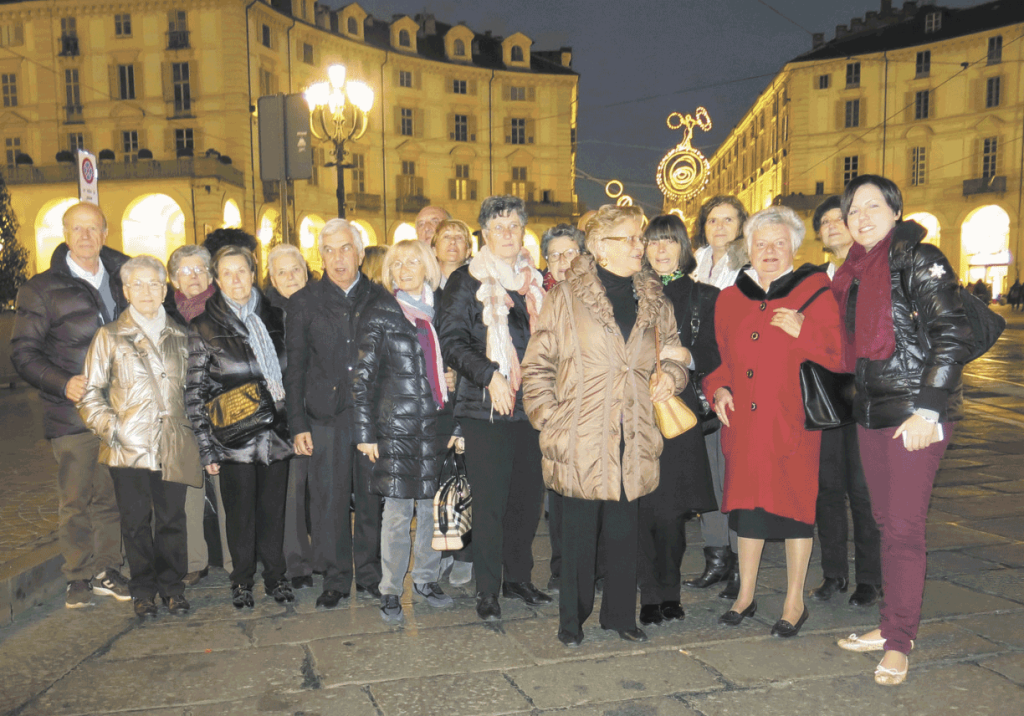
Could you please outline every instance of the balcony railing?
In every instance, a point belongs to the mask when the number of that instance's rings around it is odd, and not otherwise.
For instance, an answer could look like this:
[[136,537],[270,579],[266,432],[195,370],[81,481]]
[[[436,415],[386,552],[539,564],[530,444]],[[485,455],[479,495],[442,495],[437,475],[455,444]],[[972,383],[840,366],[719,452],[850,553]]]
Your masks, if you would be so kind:
[[171,50],[182,49],[190,48],[189,39],[189,31],[185,30],[172,30],[167,33],[167,49]]
[[380,212],[382,207],[381,195],[377,194],[357,193],[348,193],[346,196],[346,204],[350,209],[374,213]]
[[430,201],[427,197],[416,195],[410,195],[408,196],[399,196],[396,200],[396,210],[401,213],[417,213],[425,207],[430,205]]
[[[163,160],[140,160],[133,162],[101,162],[98,169],[100,181],[126,181],[159,180],[182,178],[216,178],[239,187],[245,187],[243,172],[233,166],[224,164],[214,157],[186,158]],[[78,183],[77,165],[63,163],[48,166],[16,166],[3,169],[4,177],[8,184],[28,185],[35,184]]]
[[1002,193],[1006,191],[1006,176],[994,176],[992,177],[964,180],[963,185],[963,196],[986,193]]
[[65,105],[65,111],[66,123],[71,124],[84,122],[83,109],[82,105]]
[[71,57],[79,55],[79,40],[77,36],[73,35],[63,35],[60,39],[60,43],[61,49],[59,53],[60,56]]

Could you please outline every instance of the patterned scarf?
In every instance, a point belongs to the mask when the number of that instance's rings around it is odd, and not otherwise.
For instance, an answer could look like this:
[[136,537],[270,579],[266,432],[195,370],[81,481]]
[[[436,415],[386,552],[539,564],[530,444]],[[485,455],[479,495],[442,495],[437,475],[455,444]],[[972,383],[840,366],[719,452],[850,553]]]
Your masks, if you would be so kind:
[[285,396],[280,365],[275,348],[264,323],[256,313],[260,304],[260,293],[253,289],[246,304],[239,304],[223,293],[227,304],[246,327],[248,335],[246,341],[253,351],[264,378],[275,401],[280,402]]
[[540,272],[532,266],[532,257],[526,249],[522,249],[513,266],[498,258],[488,247],[484,246],[469,264],[469,273],[482,283],[475,297],[483,304],[482,319],[487,328],[486,357],[498,363],[499,371],[508,381],[514,393],[518,391],[522,381],[521,369],[517,353],[508,328],[508,311],[514,304],[507,292],[514,291],[525,297],[529,319],[531,335],[541,310],[545,293]]
[[396,290],[395,296],[405,316],[416,328],[418,341],[423,351],[427,367],[427,376],[435,402],[440,409],[449,401],[444,376],[444,369],[437,335],[432,323],[434,312],[434,294],[425,283],[419,299],[401,290]]
[[884,360],[892,355],[896,347],[893,319],[889,255],[892,235],[892,231],[887,237],[875,245],[870,252],[865,252],[864,247],[856,243],[851,248],[845,262],[837,271],[832,285],[833,291],[839,305],[840,316],[848,317],[848,303],[854,279],[859,281],[855,309],[855,331],[851,336],[848,319],[844,325],[844,361],[848,372],[854,372],[857,358],[866,358],[870,360]]
[[206,303],[209,298],[213,296],[216,290],[216,285],[211,282],[207,289],[191,298],[187,298],[181,291],[175,289],[174,300],[179,312],[187,323],[197,316],[202,314],[205,310]]
[[681,270],[677,269],[677,270],[669,274],[663,275],[660,276],[663,286],[667,286],[672,282],[678,279],[683,277],[685,274]]
[[545,270],[543,273],[543,283],[542,285],[545,292],[552,290],[558,283],[553,275],[550,270]]

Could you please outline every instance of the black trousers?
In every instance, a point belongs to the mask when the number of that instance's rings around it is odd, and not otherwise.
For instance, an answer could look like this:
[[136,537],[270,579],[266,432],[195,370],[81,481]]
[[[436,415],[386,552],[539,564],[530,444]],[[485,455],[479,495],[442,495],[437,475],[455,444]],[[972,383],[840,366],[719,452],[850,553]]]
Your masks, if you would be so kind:
[[179,597],[184,593],[183,579],[187,571],[188,558],[185,508],[187,486],[163,481],[161,472],[143,469],[110,467],[110,472],[120,517],[120,530],[131,573],[129,588],[132,598]]
[[254,582],[257,557],[263,564],[263,582],[271,588],[284,578],[286,569],[283,554],[283,541],[288,469],[288,460],[282,460],[267,465],[220,462],[220,482],[225,511],[225,521],[228,544],[233,564],[233,570],[230,575],[231,583],[251,586]]
[[872,514],[870,498],[860,458],[855,423],[822,432],[819,472],[819,489],[816,506],[816,516],[824,577],[848,579],[848,534],[846,500],[848,495],[853,520],[855,555],[855,582],[861,584],[881,586],[880,533]]
[[527,421],[499,422],[462,418],[460,422],[466,442],[466,467],[473,498],[472,548],[477,592],[484,594],[498,594],[502,581],[531,582],[533,563],[532,543],[539,523],[544,490],[541,469],[541,458],[538,433]]
[[638,500],[627,502],[624,492],[619,502],[563,497],[563,526],[562,577],[559,597],[560,629],[574,635],[581,633],[583,624],[593,611],[597,560],[600,541],[605,571],[605,579],[599,625],[606,629],[627,630],[636,628],[637,542]]
[[686,549],[685,514],[670,500],[665,500],[657,491],[638,498],[638,567],[641,592],[641,604],[648,605],[679,601],[681,588],[681,564]]
[[562,496],[552,490],[547,490],[548,502],[548,520],[549,538],[551,547],[550,568],[551,576],[557,578],[561,576],[562,549]]
[[[312,425],[313,454],[310,459],[307,482],[310,498],[310,516],[313,565],[323,565],[323,590],[335,590],[346,594],[350,592],[354,572],[356,584],[366,587],[376,587],[381,579],[381,527],[383,498],[369,493],[369,479],[372,466],[367,457],[355,449],[352,413],[348,412],[338,415],[330,425]],[[354,523],[349,509],[350,504],[354,504]]]

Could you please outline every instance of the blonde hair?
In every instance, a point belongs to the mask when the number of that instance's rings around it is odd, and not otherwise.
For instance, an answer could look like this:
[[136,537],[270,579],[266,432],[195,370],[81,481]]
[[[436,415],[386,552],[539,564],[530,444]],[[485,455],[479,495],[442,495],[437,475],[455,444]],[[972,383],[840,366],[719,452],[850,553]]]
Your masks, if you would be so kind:
[[416,239],[407,239],[399,242],[389,247],[383,259],[382,284],[391,291],[395,288],[392,267],[399,253],[407,251],[416,254],[426,268],[426,280],[432,289],[436,289],[440,282],[441,272],[437,260],[426,244]]
[[602,205],[586,224],[586,247],[588,251],[596,256],[595,249],[598,241],[610,235],[612,227],[621,222],[628,219],[634,219],[639,223],[642,231],[645,222],[645,218],[642,208],[636,205],[626,206],[610,205]]
[[457,219],[445,219],[436,226],[435,231],[430,243],[431,247],[435,247],[438,240],[444,232],[452,228],[456,228],[464,233],[468,247],[472,250],[473,240],[472,231],[467,223]]
[[366,276],[373,282],[383,285],[382,274],[384,259],[388,247],[374,245],[366,247],[361,265],[361,269]]

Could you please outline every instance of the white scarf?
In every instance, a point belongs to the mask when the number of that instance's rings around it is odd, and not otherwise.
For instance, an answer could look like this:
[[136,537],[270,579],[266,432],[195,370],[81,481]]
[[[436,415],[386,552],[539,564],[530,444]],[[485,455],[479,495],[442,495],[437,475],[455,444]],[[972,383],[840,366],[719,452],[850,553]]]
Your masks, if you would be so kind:
[[143,333],[151,342],[155,349],[159,349],[159,339],[160,335],[166,326],[166,312],[163,306],[161,305],[156,316],[152,319],[147,318],[133,306],[129,306],[130,314],[133,320]]

